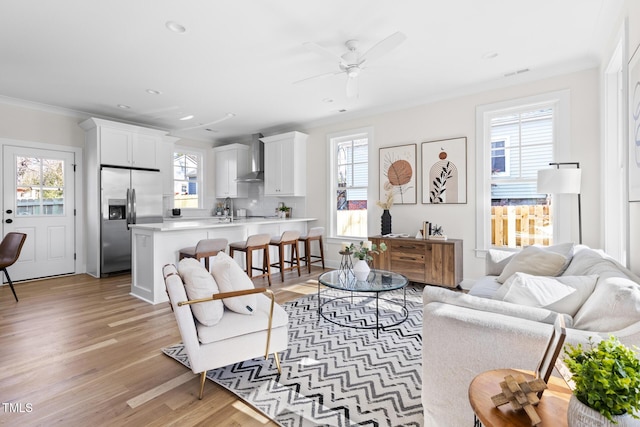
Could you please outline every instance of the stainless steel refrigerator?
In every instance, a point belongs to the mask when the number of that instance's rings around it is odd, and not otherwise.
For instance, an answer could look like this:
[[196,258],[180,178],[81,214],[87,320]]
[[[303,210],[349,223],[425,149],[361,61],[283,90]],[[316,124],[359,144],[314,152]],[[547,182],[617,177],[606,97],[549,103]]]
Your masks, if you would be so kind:
[[102,276],[131,269],[131,237],[130,224],[138,224],[162,222],[162,180],[159,170],[147,170],[111,167],[102,166],[101,171],[101,265],[100,271]]

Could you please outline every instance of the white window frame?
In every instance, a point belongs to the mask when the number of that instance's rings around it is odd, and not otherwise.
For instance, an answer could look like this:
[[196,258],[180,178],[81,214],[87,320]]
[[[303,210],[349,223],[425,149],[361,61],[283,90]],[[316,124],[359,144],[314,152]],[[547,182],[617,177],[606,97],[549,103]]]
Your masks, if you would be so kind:
[[[172,159],[175,157],[175,153],[178,152],[197,155],[200,157],[200,165],[196,182],[198,191],[198,206],[195,208],[182,208],[185,209],[202,209],[204,206],[204,200],[205,188],[204,188],[206,165],[205,166],[206,158],[206,154],[204,150],[194,147],[176,144],[173,149],[172,154]],[[174,164],[172,160],[171,168],[172,180],[172,189],[175,188]],[[171,205],[173,206],[175,199],[175,194],[173,194]]]
[[[333,242],[351,241],[355,242],[359,242],[362,238],[338,236],[336,228],[337,226],[337,209],[336,196],[338,189],[336,155],[335,157],[336,144],[347,139],[352,139],[359,135],[366,135],[368,142],[368,167],[367,169],[369,178],[376,175],[375,168],[376,166],[372,160],[374,142],[373,127],[366,127],[328,134],[326,137],[328,150],[329,168],[328,216],[327,214],[329,228],[328,235],[328,241]],[[367,227],[370,228],[371,224],[370,216],[371,212],[370,205],[374,193],[371,184],[367,189]],[[367,234],[371,234],[369,229]]]
[[[476,256],[484,258],[486,253],[491,246],[491,217],[490,213],[491,193],[491,130],[490,121],[492,117],[510,112],[546,106],[553,106],[554,110],[553,128],[554,136],[554,142],[553,155],[554,161],[575,161],[571,159],[570,140],[570,90],[562,90],[533,96],[478,106],[476,110],[476,139],[477,143],[476,162]],[[553,240],[558,243],[572,241],[573,218],[577,219],[577,209],[573,209],[571,195],[554,195],[553,214]]]

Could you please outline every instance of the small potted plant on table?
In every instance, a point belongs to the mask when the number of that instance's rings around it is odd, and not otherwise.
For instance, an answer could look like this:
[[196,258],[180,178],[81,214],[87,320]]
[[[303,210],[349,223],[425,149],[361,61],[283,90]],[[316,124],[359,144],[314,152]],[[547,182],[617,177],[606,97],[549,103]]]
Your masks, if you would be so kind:
[[369,262],[373,260],[372,254],[378,254],[386,250],[386,244],[382,243],[378,246],[370,241],[361,241],[358,247],[352,244],[349,249],[353,256],[358,259],[352,270],[357,280],[362,281],[366,281],[370,271]]
[[572,373],[572,380],[575,384],[567,415],[569,427],[588,426],[616,426],[620,427],[633,426],[640,426],[640,422],[637,413],[640,409],[640,363],[634,351],[624,345],[615,336],[595,344],[589,338],[589,349],[580,344],[573,346],[567,343],[563,361]]

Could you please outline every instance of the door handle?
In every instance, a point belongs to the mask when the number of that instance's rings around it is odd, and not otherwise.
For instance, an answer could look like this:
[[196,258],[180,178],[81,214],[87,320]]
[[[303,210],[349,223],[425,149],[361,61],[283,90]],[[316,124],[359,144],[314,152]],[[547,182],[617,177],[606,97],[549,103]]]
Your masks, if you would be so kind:
[[126,219],[127,229],[129,229],[129,225],[131,222],[132,209],[131,204],[130,189],[126,189],[126,210],[125,215]]
[[132,201],[132,206],[133,216],[132,223],[135,224],[137,223],[137,210],[136,197],[136,193],[135,189],[133,189],[131,190],[132,194],[132,197],[131,195]]
[[5,222],[9,224],[10,224],[14,221],[11,219],[6,219]]
[[10,209],[7,209],[6,212],[7,214],[11,214],[14,212]]

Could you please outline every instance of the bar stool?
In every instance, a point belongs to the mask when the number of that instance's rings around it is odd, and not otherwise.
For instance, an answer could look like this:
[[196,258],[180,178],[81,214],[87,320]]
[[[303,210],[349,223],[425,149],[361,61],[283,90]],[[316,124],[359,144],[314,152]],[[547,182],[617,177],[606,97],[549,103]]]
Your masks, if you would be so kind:
[[209,271],[209,257],[217,255],[220,251],[224,252],[228,244],[228,240],[223,238],[219,238],[215,239],[203,239],[199,241],[195,247],[188,247],[179,250],[179,259],[188,258],[194,258],[199,261],[203,258],[205,259],[205,268]]
[[[289,231],[284,231],[280,237],[271,238],[269,245],[278,247],[279,259],[277,263],[271,264],[271,267],[276,267],[280,269],[281,279],[284,283],[284,275],[285,271],[292,270],[297,267],[298,275],[299,277],[301,275],[300,268],[300,262],[298,250],[298,239],[300,235],[300,231],[288,230]],[[290,246],[291,248],[290,260],[286,260],[284,250],[286,246]],[[289,266],[285,268],[285,264],[289,264]]]
[[[309,229],[308,233],[304,236],[299,237],[299,241],[304,243],[305,252],[303,258],[308,269],[308,273],[311,273],[311,264],[321,262],[323,270],[325,267],[323,245],[323,239],[324,227],[314,227]],[[320,255],[311,255],[311,241],[318,241],[319,245]]]
[[[247,237],[249,238],[245,241],[230,243],[229,247],[230,251],[229,254],[233,259],[235,251],[246,252],[246,273],[251,278],[257,278],[267,276],[269,285],[271,287],[271,279],[269,255],[269,243],[272,237],[268,234],[258,234]],[[253,250],[263,250],[263,264],[262,268],[253,267]],[[255,276],[252,275],[253,270],[259,270],[262,274]]]

